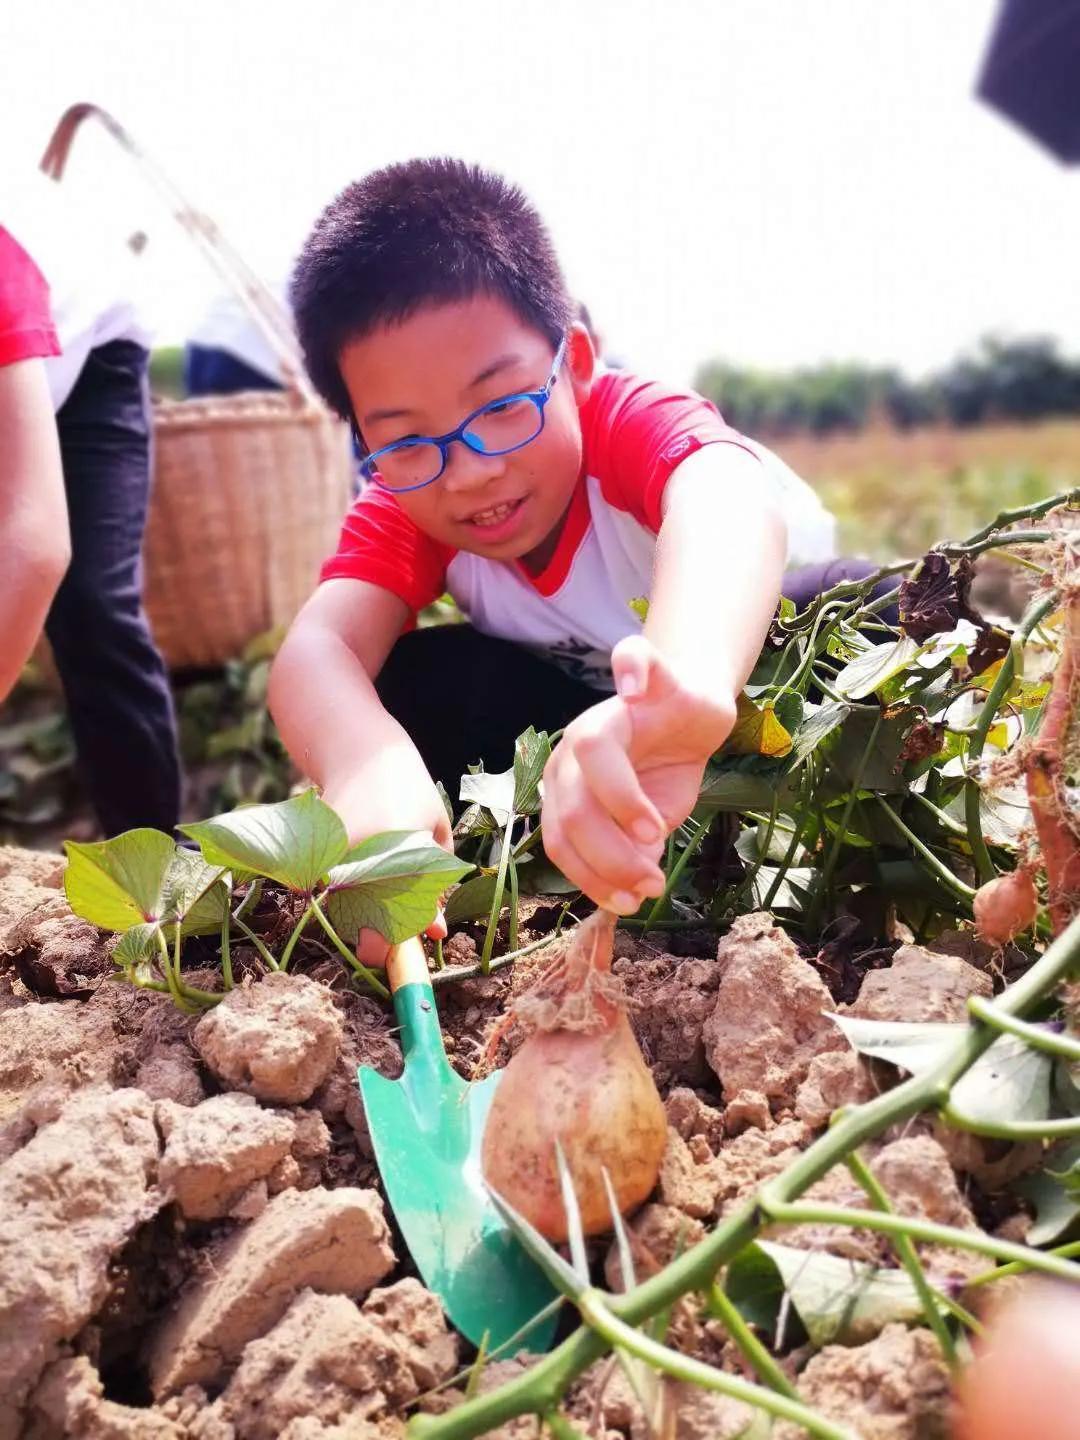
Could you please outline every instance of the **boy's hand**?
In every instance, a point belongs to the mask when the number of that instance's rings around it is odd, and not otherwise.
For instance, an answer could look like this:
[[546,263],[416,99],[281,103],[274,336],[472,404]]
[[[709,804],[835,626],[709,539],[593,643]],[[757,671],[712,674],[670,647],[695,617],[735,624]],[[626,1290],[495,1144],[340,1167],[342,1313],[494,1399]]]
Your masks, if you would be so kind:
[[545,769],[542,819],[545,850],[554,863],[597,904],[618,913],[633,914],[646,896],[660,896],[665,884],[659,861],[667,834],[689,816],[697,800],[705,764],[729,733],[736,717],[735,693],[706,695],[683,684],[657,648],[645,636],[632,636],[620,642],[611,655],[617,694],[593,706],[568,726]]
[[[387,830],[412,830],[430,832],[437,844],[453,853],[451,826],[439,793],[413,749],[387,747],[375,754],[371,761],[339,783],[327,785],[322,799],[340,814],[351,844]],[[379,931],[363,929],[355,946],[358,959],[368,967],[385,968],[391,946]],[[447,929],[441,906],[426,933],[432,939],[446,938]]]

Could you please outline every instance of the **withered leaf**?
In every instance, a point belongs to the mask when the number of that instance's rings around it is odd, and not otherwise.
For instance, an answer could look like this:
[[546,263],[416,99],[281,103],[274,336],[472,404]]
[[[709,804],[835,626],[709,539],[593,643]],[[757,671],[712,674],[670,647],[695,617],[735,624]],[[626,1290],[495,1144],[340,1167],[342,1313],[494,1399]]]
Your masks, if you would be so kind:
[[922,643],[934,635],[954,629],[961,618],[980,626],[984,623],[969,603],[972,568],[970,560],[964,555],[953,565],[945,555],[932,551],[925,555],[912,574],[902,581],[899,600],[900,625],[905,634]]

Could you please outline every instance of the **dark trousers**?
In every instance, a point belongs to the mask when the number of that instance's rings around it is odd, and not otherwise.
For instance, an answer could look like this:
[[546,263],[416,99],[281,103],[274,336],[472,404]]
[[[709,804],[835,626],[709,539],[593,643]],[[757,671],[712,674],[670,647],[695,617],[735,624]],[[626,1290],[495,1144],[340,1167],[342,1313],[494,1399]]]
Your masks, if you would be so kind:
[[[434,779],[441,781],[456,803],[460,780],[470,764],[482,760],[487,771],[503,771],[512,764],[514,739],[530,725],[549,731],[559,729],[608,694],[569,676],[552,663],[517,644],[481,634],[466,624],[433,627],[409,632],[398,641],[377,679],[377,690],[384,706],[410,734]],[[876,567],[864,561],[843,559],[793,570],[785,576],[784,593],[801,609],[819,593],[845,579],[862,579]]]
[[141,548],[150,488],[151,426],[146,351],[130,341],[114,341],[92,351],[69,398],[57,414],[71,532],[72,561],[45,623],[67,699],[80,772],[107,837],[143,825],[171,832],[179,819],[180,775],[175,717],[166,667],[152,640],[143,606]]

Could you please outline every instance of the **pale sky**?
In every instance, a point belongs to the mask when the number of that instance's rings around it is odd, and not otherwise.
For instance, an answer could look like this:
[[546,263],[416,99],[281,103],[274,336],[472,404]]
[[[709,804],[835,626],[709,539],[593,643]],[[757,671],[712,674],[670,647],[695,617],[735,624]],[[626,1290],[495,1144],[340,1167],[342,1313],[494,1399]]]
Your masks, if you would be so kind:
[[[302,0],[34,0],[0,7],[0,204],[4,170],[34,164],[56,117],[73,100],[94,99],[117,117],[265,276],[284,271],[297,244],[334,190],[376,166],[417,154],[452,153],[506,172],[525,188],[547,219],[574,290],[586,300],[611,346],[643,370],[681,382],[708,356],[773,367],[847,358],[900,363],[915,373],[946,361],[985,331],[1054,333],[1080,353],[1080,301],[1075,280],[1080,237],[1080,173],[1064,169],[973,97],[973,83],[996,7],[994,0],[464,0]],[[216,285],[112,143],[100,134],[76,141],[71,183],[107,203],[116,226],[149,230],[146,277],[162,339],[177,339]]]

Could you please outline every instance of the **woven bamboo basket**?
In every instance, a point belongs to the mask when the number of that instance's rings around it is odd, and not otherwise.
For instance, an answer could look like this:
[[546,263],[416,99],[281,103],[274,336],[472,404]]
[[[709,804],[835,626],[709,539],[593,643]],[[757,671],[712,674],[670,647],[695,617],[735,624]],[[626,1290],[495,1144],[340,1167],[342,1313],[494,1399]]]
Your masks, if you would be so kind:
[[155,639],[170,667],[212,666],[240,654],[255,636],[288,624],[315,587],[321,562],[333,550],[351,494],[353,467],[347,428],[297,392],[246,394],[155,404],[153,489],[144,545],[145,602]]
[[153,484],[144,543],[144,599],[154,638],[170,668],[215,666],[240,655],[253,638],[288,624],[316,584],[321,561],[332,552],[352,494],[354,467],[348,429],[322,405],[306,378],[290,321],[271,292],[229,245],[212,221],[191,206],[110,114],[89,104],[71,106],[60,119],[42,161],[42,168],[57,181],[62,177],[74,136],[85,119],[98,120],[133,159],[212,266],[245,305],[279,360],[287,389],[178,401],[155,401]]

